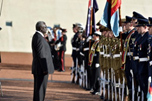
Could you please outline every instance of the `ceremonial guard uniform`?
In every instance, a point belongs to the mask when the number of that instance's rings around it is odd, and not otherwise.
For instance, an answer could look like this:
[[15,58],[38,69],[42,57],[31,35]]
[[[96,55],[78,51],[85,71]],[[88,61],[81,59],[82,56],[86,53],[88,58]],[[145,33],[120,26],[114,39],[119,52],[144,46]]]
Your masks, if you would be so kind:
[[58,40],[60,39],[62,34],[61,33],[60,26],[58,25],[54,25],[53,31],[54,39],[52,46],[52,47],[53,61],[55,69],[58,70],[59,70],[60,66],[60,64],[57,64],[60,62],[58,52],[61,45],[60,41]]
[[88,63],[91,69],[92,73],[92,79],[91,80],[93,84],[93,92],[90,93],[94,94],[99,94],[100,88],[100,83],[98,79],[99,77],[100,79],[100,72],[101,68],[100,70],[99,57],[100,52],[99,43],[99,36],[101,36],[101,32],[97,31],[93,34],[94,39],[94,43],[92,44],[91,49],[89,53],[89,63]]
[[78,55],[77,49],[79,48],[77,48],[78,34],[78,25],[77,24],[73,24],[73,30],[75,34],[72,39],[71,41],[72,47],[72,55],[71,55],[73,60],[73,64],[72,73],[73,74],[72,83],[74,83],[75,79],[75,73],[76,63],[77,53]]
[[[84,45],[83,50],[85,58],[85,68],[87,71],[87,81],[88,87],[85,89],[91,90],[93,88],[93,84],[91,82],[92,72],[91,74],[91,69],[88,64],[89,56],[89,40],[86,40]],[[91,43],[92,45],[92,40]]]
[[103,63],[104,60],[104,56],[103,58],[104,52],[104,47],[103,42],[104,44],[105,37],[102,35],[100,39],[99,45],[100,49],[100,56],[99,61],[102,72],[103,70],[103,65],[104,61]]
[[59,61],[60,65],[59,71],[62,71],[60,72],[65,71],[65,57],[64,59],[66,48],[66,43],[67,37],[65,33],[68,31],[66,29],[62,29],[62,37],[58,40],[61,42],[61,46],[58,53],[59,57],[59,59],[60,63]]
[[148,55],[149,63],[148,70],[149,72],[148,75],[149,73],[148,78],[148,90],[149,90],[147,94],[147,101],[151,101],[152,99],[151,94],[152,80],[152,17],[149,17],[149,24],[147,25],[149,28],[149,32],[150,36],[148,42],[149,40],[148,51]]
[[138,25],[135,27],[139,27],[138,30],[141,35],[141,38],[139,40],[138,51],[139,55],[139,59],[138,74],[138,81],[142,92],[143,90],[144,94],[144,100],[146,101],[146,97],[148,89],[148,60],[147,55],[148,45],[148,41],[149,37],[150,37],[148,32],[141,33],[141,29],[140,31],[141,26],[145,28],[146,30],[147,26],[146,25],[148,24],[148,20],[146,19],[138,19]]
[[122,74],[122,72],[119,72],[121,65],[121,56],[120,58],[121,54],[120,56],[121,48],[121,43],[118,38],[114,38],[113,41],[112,51],[113,59],[113,68],[115,72],[116,78],[117,81],[119,76],[120,78],[123,77],[119,75]]
[[134,43],[133,35],[135,31],[133,25],[131,25],[131,22],[132,18],[128,16],[126,16],[126,26],[127,26],[126,28],[128,35],[125,40],[123,54],[122,59],[122,63],[123,63],[125,67],[124,70],[125,68],[125,73],[127,80],[127,84],[129,91],[129,98],[132,99],[132,76],[131,72],[133,67],[134,69],[133,64],[132,62],[133,60],[132,56],[133,52],[133,41]]

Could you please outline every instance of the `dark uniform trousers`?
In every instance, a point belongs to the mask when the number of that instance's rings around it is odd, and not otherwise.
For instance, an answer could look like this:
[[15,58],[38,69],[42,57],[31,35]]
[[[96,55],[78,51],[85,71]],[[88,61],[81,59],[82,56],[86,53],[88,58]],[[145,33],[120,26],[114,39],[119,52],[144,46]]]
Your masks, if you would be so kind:
[[132,65],[131,58],[130,56],[126,56],[126,62],[125,69],[125,73],[127,81],[128,89],[131,90],[132,88],[132,77],[130,71],[132,69]]
[[148,89],[148,61],[145,60],[145,59],[149,60],[147,59],[147,55],[148,43],[149,33],[147,33],[149,32],[145,33],[139,41],[138,49],[139,51],[139,59],[138,74],[138,79],[141,90],[144,92],[144,100],[146,100],[146,97]]
[[64,71],[65,69],[65,58],[66,44],[67,36],[66,35],[62,35],[64,36],[60,39],[61,41],[62,47],[61,45],[60,49],[58,53],[60,59],[59,63],[60,61],[60,70]]
[[100,74],[101,70],[99,62],[99,56],[100,52],[99,54],[100,49],[98,45],[98,43],[95,49],[95,52],[92,63],[91,70],[91,75],[92,73],[91,80],[91,87],[93,84],[93,88],[94,92],[99,92],[100,90],[100,83],[98,79],[99,77],[100,79]]
[[48,74],[46,75],[42,75],[44,74],[38,75],[34,74],[34,94],[33,101],[44,101],[45,94],[47,86],[48,78]]
[[58,53],[60,60],[59,58],[60,62],[60,70],[64,71],[65,69],[65,63],[64,59],[65,55],[65,51],[61,50],[58,52]]
[[89,55],[88,57],[89,53],[89,42],[87,42],[84,44],[84,48],[85,62],[85,68],[87,71],[87,79],[88,77],[87,81],[88,85],[88,89],[92,89],[93,87],[93,83],[91,82],[92,72],[90,71],[92,71],[90,66],[88,65],[88,61]]
[[100,73],[101,69],[100,67],[96,68],[93,66],[92,68],[91,66],[91,71],[92,75],[91,80],[91,87],[92,85],[95,92],[99,92],[100,90],[100,83],[98,79],[100,77]]

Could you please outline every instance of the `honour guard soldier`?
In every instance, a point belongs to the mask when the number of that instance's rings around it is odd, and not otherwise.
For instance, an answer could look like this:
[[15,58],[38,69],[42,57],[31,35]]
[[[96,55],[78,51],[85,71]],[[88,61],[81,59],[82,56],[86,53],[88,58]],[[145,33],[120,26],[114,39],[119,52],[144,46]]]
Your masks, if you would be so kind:
[[78,31],[78,25],[77,24],[73,24],[73,29],[74,35],[71,41],[72,47],[72,55],[73,63],[72,72],[73,76],[72,79],[72,83],[74,83],[75,79],[75,73],[76,63],[77,53],[76,49],[77,50],[76,46],[77,47]]
[[88,57],[89,59],[89,46],[90,42],[89,44],[90,40],[92,45],[93,40],[92,42],[92,38],[90,35],[85,41],[83,48],[83,52],[85,57],[85,68],[87,72],[87,76],[86,74],[87,78],[87,85],[86,90],[91,90],[93,87],[93,83],[92,85],[91,78],[92,76],[91,69],[88,64],[88,59],[89,61]]
[[123,54],[122,58],[122,62],[125,66],[125,73],[127,80],[127,84],[129,91],[129,97],[131,101],[132,97],[132,89],[133,91],[132,86],[133,86],[132,83],[132,76],[131,72],[134,67],[132,62],[133,60],[132,56],[133,52],[133,42],[134,42],[133,38],[134,38],[133,36],[135,31],[132,22],[131,24],[132,18],[128,16],[126,16],[126,23],[125,21],[126,25],[126,28],[128,35],[125,40]]
[[147,25],[149,28],[149,32],[150,36],[149,39],[149,43],[148,48],[149,46],[148,51],[149,66],[148,68],[149,74],[148,77],[149,75],[148,80],[148,88],[149,92],[147,94],[147,101],[151,101],[151,99],[152,101],[150,92],[151,86],[150,87],[152,79],[151,76],[152,78],[152,17],[149,17],[149,24]]
[[61,34],[60,25],[54,25],[53,29],[54,41],[52,45],[53,49],[52,48],[53,60],[54,66],[56,70],[58,70],[60,66],[58,63],[59,62],[59,58],[58,54],[59,48],[61,44],[60,44],[59,40],[61,36]]
[[59,61],[60,65],[59,71],[64,72],[65,70],[65,59],[64,59],[66,48],[66,42],[67,38],[66,34],[67,30],[62,28],[61,31],[62,29],[62,37],[58,40],[61,42],[61,46],[58,53],[60,62]]
[[140,35],[141,33],[141,38],[139,39],[138,48],[139,59],[138,72],[138,79],[139,85],[141,89],[141,90],[144,94],[144,101],[147,101],[146,97],[148,89],[148,60],[147,56],[148,44],[148,40],[150,36],[149,36],[147,24],[148,24],[148,19],[144,18],[142,19],[138,19],[138,24],[139,25],[135,26],[139,28],[137,30]]
[[79,29],[81,25],[80,23],[75,23],[77,24],[73,24],[73,31],[75,34],[72,39],[71,41],[72,47],[72,56],[74,65],[72,69],[72,75],[73,75],[72,79],[72,83],[74,83],[74,80],[78,85],[79,81],[78,83],[79,79],[78,81],[78,62],[79,48],[79,38],[80,32],[79,34]]
[[98,79],[99,77],[100,79],[100,68],[99,59],[100,49],[98,43],[99,45],[99,37],[101,36],[101,32],[97,31],[93,34],[93,36],[94,42],[91,47],[89,54],[89,61],[88,65],[89,65],[92,71],[92,75],[91,80],[93,84],[93,92],[90,93],[95,94],[101,94],[99,93],[100,89],[100,83]]
[[152,46],[152,17],[149,17],[149,24],[147,25],[149,28],[149,35],[150,33],[149,43],[148,54],[149,52],[148,56],[149,62],[149,77],[152,77],[152,69],[151,71],[152,67],[151,69],[152,65],[152,50],[151,52]]

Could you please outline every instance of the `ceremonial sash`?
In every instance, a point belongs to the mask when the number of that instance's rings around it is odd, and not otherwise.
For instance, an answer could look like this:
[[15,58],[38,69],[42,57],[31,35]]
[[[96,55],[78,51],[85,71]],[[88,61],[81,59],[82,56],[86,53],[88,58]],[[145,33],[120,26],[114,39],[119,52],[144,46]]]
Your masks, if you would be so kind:
[[121,69],[125,70],[126,56],[128,51],[129,45],[129,43],[131,36],[135,31],[136,30],[132,30],[129,34],[125,40],[123,53],[122,54],[122,65]]
[[94,56],[96,49],[96,47],[99,42],[100,41],[95,41],[93,44],[89,53],[89,60],[88,65],[91,66],[92,66],[92,64]]

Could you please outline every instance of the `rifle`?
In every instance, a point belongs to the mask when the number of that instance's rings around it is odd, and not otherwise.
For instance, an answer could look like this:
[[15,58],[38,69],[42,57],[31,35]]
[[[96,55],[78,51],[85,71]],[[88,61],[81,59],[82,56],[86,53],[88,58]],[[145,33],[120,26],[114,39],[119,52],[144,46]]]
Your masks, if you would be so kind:
[[132,76],[132,101],[134,101],[134,92],[135,94],[134,90],[135,92],[134,87],[134,78],[133,71],[131,69],[130,72]]
[[76,57],[76,65],[74,73],[75,71],[75,78],[74,76],[75,80],[75,84],[77,82],[77,78],[78,74],[77,76],[78,71],[77,73],[78,69],[77,67],[78,65],[78,59]]
[[71,76],[71,81],[73,84],[74,79],[75,73],[74,74],[75,68],[73,64],[71,68],[70,67],[71,73],[70,72]]

